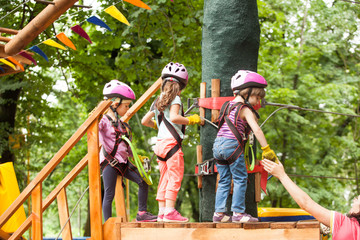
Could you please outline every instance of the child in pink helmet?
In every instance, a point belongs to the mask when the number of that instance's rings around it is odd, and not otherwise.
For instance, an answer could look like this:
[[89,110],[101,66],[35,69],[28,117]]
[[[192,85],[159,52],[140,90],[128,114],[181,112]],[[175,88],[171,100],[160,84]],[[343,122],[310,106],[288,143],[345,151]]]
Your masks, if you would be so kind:
[[[243,150],[249,134],[252,130],[259,142],[263,151],[263,157],[274,161],[278,161],[274,151],[270,149],[264,135],[257,122],[259,116],[255,109],[260,105],[260,101],[265,95],[265,88],[267,84],[266,80],[260,75],[254,72],[246,70],[240,70],[231,78],[231,87],[234,93],[235,99],[224,104],[221,109],[219,119],[219,130],[213,146],[213,154],[216,161],[217,170],[220,177],[216,194],[215,205],[215,212],[213,218],[213,222],[255,222],[259,220],[253,217],[245,212],[245,196],[247,185],[247,172]],[[234,183],[231,210],[234,213],[232,217],[226,215],[226,203],[231,187],[231,178]]]
[[[180,97],[181,90],[184,89],[188,81],[188,74],[186,68],[181,64],[171,62],[164,67],[162,74],[162,80],[161,95],[153,104],[150,111],[142,118],[142,124],[146,126],[158,129],[157,140],[154,151],[157,156],[157,161],[159,165],[160,173],[160,177],[156,199],[159,205],[158,222],[162,221],[167,222],[187,222],[188,218],[182,216],[175,208],[175,203],[179,189],[180,189],[184,171],[184,163],[183,154],[181,146],[182,139],[184,138],[185,125],[199,124],[201,121],[200,117],[196,114],[188,117],[184,117],[182,109],[182,105]],[[154,116],[156,121],[152,120]]]
[[129,104],[135,99],[135,94],[129,86],[117,80],[112,80],[106,84],[103,90],[104,99],[113,99],[113,102],[104,116],[100,121],[99,126],[99,139],[102,146],[100,153],[100,161],[102,173],[104,189],[103,204],[103,212],[105,221],[112,216],[112,203],[115,195],[115,191],[117,176],[120,175],[138,184],[139,185],[138,194],[138,212],[136,218],[136,222],[155,222],[157,217],[148,212],[147,211],[148,185],[141,177],[138,170],[127,158],[132,157],[132,152],[130,147],[125,140],[124,142],[121,136],[124,135],[131,140],[132,137],[130,128],[128,124],[120,120],[120,117],[124,115],[129,108]]

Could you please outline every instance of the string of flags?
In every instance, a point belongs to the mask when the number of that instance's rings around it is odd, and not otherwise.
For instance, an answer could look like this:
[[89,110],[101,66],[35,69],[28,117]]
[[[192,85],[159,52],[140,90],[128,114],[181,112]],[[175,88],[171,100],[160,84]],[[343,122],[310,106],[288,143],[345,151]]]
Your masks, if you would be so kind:
[[[44,58],[48,63],[49,59],[48,56],[42,51],[38,45],[43,44],[64,50],[66,50],[66,46],[76,51],[76,47],[70,39],[66,36],[64,32],[58,33],[56,37],[62,44],[50,38],[36,45],[32,46],[28,49],[34,52]],[[112,17],[125,24],[131,26],[126,18],[115,5],[113,5],[103,10]],[[13,57],[10,56],[5,58],[0,58],[0,62],[10,67],[15,70],[17,65],[24,72],[24,66]],[[78,24],[70,28],[72,31],[85,39],[91,44],[93,44],[89,36],[83,28]],[[99,18],[95,16],[91,16],[84,21],[86,21],[106,29],[109,31],[113,30],[103,21]],[[150,7],[140,0],[123,0],[135,6],[149,10],[151,10]],[[24,49],[18,54],[28,59],[35,65],[37,65],[37,61],[28,53]],[[0,65],[0,71],[5,72],[5,71]]]

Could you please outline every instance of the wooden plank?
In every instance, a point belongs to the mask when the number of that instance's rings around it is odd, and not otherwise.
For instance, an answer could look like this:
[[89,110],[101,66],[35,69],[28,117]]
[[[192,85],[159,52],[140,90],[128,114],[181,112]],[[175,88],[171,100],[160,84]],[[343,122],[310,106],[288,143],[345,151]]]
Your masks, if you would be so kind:
[[11,39],[12,38],[4,37],[0,36],[0,41],[5,42],[9,42]]
[[32,239],[42,239],[43,235],[42,222],[42,183],[38,183],[32,192]]
[[[137,228],[141,227],[141,226],[140,222],[124,222],[122,223],[121,224],[121,228]],[[162,223],[157,223],[160,224]]]
[[[202,145],[197,145],[196,151],[197,153],[197,163],[199,163],[197,164],[202,163],[203,156]],[[198,181],[198,188],[201,189],[202,187],[202,176],[199,176],[197,177]],[[200,169],[198,169],[198,172],[200,172]]]
[[30,215],[17,230],[13,233],[9,239],[10,240],[20,239],[23,234],[29,229],[32,223],[33,216],[31,213]]
[[118,217],[114,218],[112,217],[108,219],[103,226],[104,239],[111,240],[120,240],[121,238],[121,226],[123,219],[122,217]]
[[246,229],[259,229],[270,228],[270,222],[246,222],[248,223],[243,223],[243,228]]
[[[200,85],[200,98],[206,98],[206,82],[201,82]],[[200,117],[205,118],[205,108],[201,107],[199,107],[199,111]],[[201,121],[201,125],[204,125],[205,124],[205,120],[202,119]]]
[[242,223],[216,223],[216,228],[242,228]]
[[115,201],[116,211],[117,217],[124,217],[125,221],[129,221],[126,211],[125,198],[124,187],[123,189],[122,184],[123,178],[119,175],[118,174],[117,179],[115,191]]
[[248,230],[241,228],[240,229],[234,228],[158,228],[121,228],[121,238],[116,238],[123,240],[137,240],[141,238],[143,240],[206,240],[232,239],[251,240],[257,239],[276,240],[308,240],[319,239],[320,234],[317,229],[266,229]]
[[195,223],[188,223],[190,224],[189,228],[215,228],[216,224],[211,222],[200,222],[202,223],[197,222]]
[[[34,64],[30,60],[26,58],[21,55],[13,55],[15,56],[11,56],[13,57],[19,62],[23,64],[25,64],[29,65]],[[2,44],[0,44],[0,58],[5,58],[9,57],[9,55],[5,53],[4,47],[6,46]],[[32,56],[34,55],[34,53],[27,51],[23,51]]]
[[[102,101],[94,111],[88,118],[79,128],[74,134],[63,146],[46,165],[38,174],[20,194],[17,198],[11,205],[0,217],[0,229],[15,212],[26,200],[30,196],[32,191],[38,183],[42,182],[54,169],[68,153],[76,143],[80,140],[87,130],[92,122],[96,119],[111,105],[111,101]],[[99,165],[98,161],[96,165]]]
[[18,33],[10,42],[5,45],[5,52],[10,55],[14,55],[21,51],[21,49],[25,49],[27,45],[31,42],[42,32],[56,20],[79,0],[54,0],[55,5],[49,5],[44,9],[34,18],[20,31]]
[[271,223],[270,224],[270,228],[273,229],[289,229],[296,228],[296,222],[273,222]]
[[121,119],[122,121],[127,122],[128,122],[133,115],[157,92],[157,90],[161,88],[160,87],[162,82],[162,78],[159,78],[143,95],[139,98],[125,114]]
[[69,211],[67,197],[65,188],[63,188],[59,193],[57,197],[58,207],[59,216],[60,222],[60,229],[63,229],[62,234],[62,239],[65,240],[72,240],[72,233],[70,221],[69,216]]
[[[258,172],[256,172],[254,177],[255,179],[255,202],[257,202],[257,203],[261,201],[261,174]],[[259,160],[256,160],[255,163],[257,165],[259,165]]]
[[164,227],[164,223],[150,222],[141,222],[140,225],[141,228],[162,228]]
[[99,155],[99,144],[98,119],[93,121],[89,128],[87,132],[88,152],[89,161],[88,159],[89,184],[89,190],[90,212],[90,216],[91,238],[99,240],[103,239],[102,217],[101,190],[100,172]]
[[[55,3],[52,1],[39,0],[35,0],[35,1],[43,4],[48,4],[46,5],[50,4],[54,5]],[[79,5],[74,5],[71,7],[84,8],[92,8],[91,6]]]
[[164,226],[162,227],[167,228],[187,228],[191,225],[188,223],[164,223]]
[[[212,79],[211,82],[211,97],[220,97],[220,79]],[[212,122],[216,122],[219,116],[219,110],[212,109],[211,112],[211,120]]]
[[3,230],[0,229],[0,240],[6,240],[10,238],[11,234],[8,233],[3,231]]
[[0,33],[4,33],[14,35],[18,34],[19,31],[17,30],[6,28],[0,27]]
[[311,228],[318,228],[319,230],[320,226],[320,223],[317,221],[298,221],[296,225],[296,227],[300,229]]

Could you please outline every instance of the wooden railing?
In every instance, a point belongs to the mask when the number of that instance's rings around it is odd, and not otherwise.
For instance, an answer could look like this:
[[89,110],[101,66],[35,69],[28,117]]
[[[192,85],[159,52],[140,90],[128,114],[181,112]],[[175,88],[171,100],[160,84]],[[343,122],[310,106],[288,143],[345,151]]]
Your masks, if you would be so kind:
[[[99,157],[99,147],[98,124],[100,117],[108,108],[112,102],[108,100],[100,103],[94,110],[87,119],[78,129],[74,134],[53,157],[30,183],[21,193],[11,205],[0,217],[0,228],[4,225],[23,203],[31,196],[32,208],[27,219],[22,224],[8,239],[11,240],[20,239],[23,234],[32,226],[32,240],[38,240],[43,239],[43,213],[55,199],[57,199],[60,219],[60,225],[64,227],[62,234],[64,240],[72,239],[72,235],[70,222],[68,221],[69,215],[66,192],[66,188],[83,169],[88,165],[89,186],[90,212],[91,239],[96,240],[103,240],[103,230],[101,204],[101,189]],[[87,133],[88,153],[68,174],[43,201],[42,196],[42,183],[82,137]],[[128,121],[147,101],[160,87],[161,83],[160,77],[139,99],[128,111],[122,119],[124,121]]]

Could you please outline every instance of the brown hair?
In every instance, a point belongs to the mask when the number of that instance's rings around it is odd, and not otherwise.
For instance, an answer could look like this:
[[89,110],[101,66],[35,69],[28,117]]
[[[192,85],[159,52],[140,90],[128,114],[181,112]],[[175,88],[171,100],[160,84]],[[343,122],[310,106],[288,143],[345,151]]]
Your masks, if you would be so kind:
[[[258,97],[264,98],[266,94],[265,89],[263,88],[257,88],[253,87],[252,89],[251,96],[260,96]],[[242,90],[237,93],[237,95],[246,97],[248,94],[249,88],[246,88]]]
[[156,103],[156,108],[160,111],[164,111],[167,106],[172,102],[179,93],[180,91],[180,85],[178,84],[180,83],[167,81],[163,87],[162,90],[162,96],[158,100]]
[[360,212],[356,213],[349,213],[345,215],[350,218],[355,218],[358,222],[360,225]]

